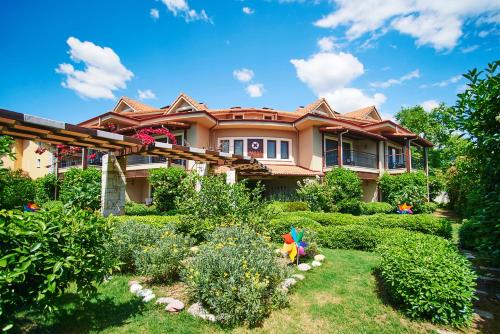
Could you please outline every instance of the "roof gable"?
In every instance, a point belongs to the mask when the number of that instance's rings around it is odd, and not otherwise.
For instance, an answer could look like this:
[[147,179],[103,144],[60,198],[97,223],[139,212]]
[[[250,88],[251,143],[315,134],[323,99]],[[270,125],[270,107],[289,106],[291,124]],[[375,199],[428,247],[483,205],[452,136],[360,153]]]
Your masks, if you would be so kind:
[[335,114],[337,113],[332,109],[328,103],[325,98],[320,98],[314,102],[304,107],[298,109],[297,112],[298,112],[303,115],[311,113],[313,114],[317,114],[333,118],[336,118]]
[[113,112],[119,113],[124,112],[147,112],[152,111],[157,109],[153,107],[127,97],[121,97],[119,101],[117,103],[113,110]]
[[207,108],[206,106],[198,102],[189,96],[183,93],[180,93],[180,94],[168,109],[169,110],[164,113],[167,114],[173,114],[179,112],[197,111],[206,110]]
[[343,116],[364,120],[381,121],[382,121],[382,119],[378,111],[375,106],[371,106],[363,108],[354,111],[348,112],[343,114]]

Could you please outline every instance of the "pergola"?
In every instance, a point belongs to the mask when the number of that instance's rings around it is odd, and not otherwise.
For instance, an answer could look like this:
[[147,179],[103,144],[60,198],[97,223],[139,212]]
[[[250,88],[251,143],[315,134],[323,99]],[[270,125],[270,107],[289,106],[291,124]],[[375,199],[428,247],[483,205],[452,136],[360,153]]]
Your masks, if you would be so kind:
[[103,156],[102,171],[102,191],[101,210],[104,215],[113,214],[122,214],[125,202],[126,168],[126,156],[133,155],[164,156],[173,159],[193,160],[199,165],[204,165],[204,168],[196,168],[197,171],[206,171],[206,165],[224,165],[228,167],[230,172],[235,174],[229,179],[234,180],[236,171],[244,173],[269,174],[269,169],[254,158],[216,151],[199,148],[156,142],[150,145],[145,145],[138,139],[120,134],[94,129],[87,128],[31,115],[0,109],[0,135],[6,135],[14,138],[30,140],[56,145],[60,144],[109,152]]

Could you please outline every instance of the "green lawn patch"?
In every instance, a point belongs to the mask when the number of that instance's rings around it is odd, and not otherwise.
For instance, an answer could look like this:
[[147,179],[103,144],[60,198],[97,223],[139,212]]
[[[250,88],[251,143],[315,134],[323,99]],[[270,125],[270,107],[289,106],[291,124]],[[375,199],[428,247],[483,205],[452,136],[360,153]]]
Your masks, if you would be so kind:
[[[291,295],[290,307],[272,312],[261,327],[250,330],[244,327],[235,328],[230,332],[237,333],[373,333],[423,333],[434,327],[428,323],[409,320],[384,302],[380,296],[373,271],[380,259],[376,254],[350,250],[333,250],[325,249],[326,260],[322,266],[305,273],[306,279],[295,286]],[[68,293],[56,301],[61,311],[45,318],[40,314],[32,313],[19,313],[18,317],[24,319],[23,331],[42,333],[80,333],[84,332],[121,333],[218,333],[228,332],[218,326],[192,317],[185,310],[179,314],[170,314],[153,304],[143,304],[128,291],[128,282],[131,276],[119,275],[99,287],[99,295],[87,303],[82,303],[77,295]],[[153,286],[156,296],[169,296],[165,293],[177,287]]]

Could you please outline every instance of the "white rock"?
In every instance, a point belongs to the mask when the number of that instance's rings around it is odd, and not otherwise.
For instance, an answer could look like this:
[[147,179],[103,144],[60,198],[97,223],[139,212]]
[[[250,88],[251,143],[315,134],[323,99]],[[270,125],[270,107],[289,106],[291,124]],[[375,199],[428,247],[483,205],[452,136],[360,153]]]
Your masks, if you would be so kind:
[[188,313],[196,317],[213,322],[217,321],[214,315],[207,312],[200,303],[195,303],[188,308]]
[[139,297],[143,298],[149,295],[153,294],[152,290],[148,289],[142,289],[144,290],[140,290],[136,292],[136,295]]
[[135,294],[139,291],[141,291],[143,287],[141,287],[143,286],[137,283],[135,283],[131,285],[129,291],[130,289],[130,292]]
[[156,304],[163,304],[167,305],[167,304],[171,303],[176,300],[176,299],[169,297],[161,297],[156,300]]
[[174,300],[166,306],[165,310],[169,312],[177,312],[182,310],[183,308],[184,310],[184,304],[182,301],[178,300]]
[[141,300],[146,303],[154,299],[155,298],[155,294],[151,293],[152,294],[149,294],[145,296],[143,296],[145,297]]
[[297,280],[300,280],[301,281],[305,279],[305,276],[301,274],[296,274],[292,275],[292,279],[293,278]]
[[284,288],[288,289],[292,286],[296,284],[298,282],[293,278],[287,278],[287,280],[286,278],[282,284],[282,288]]
[[311,263],[312,267],[318,267],[322,265],[321,262],[317,261],[314,261]]
[[311,266],[309,264],[305,263],[302,263],[297,266],[297,267],[299,271],[307,271],[311,269]]
[[319,255],[314,256],[314,260],[317,261],[321,262],[325,260],[325,256],[321,254],[317,254]]

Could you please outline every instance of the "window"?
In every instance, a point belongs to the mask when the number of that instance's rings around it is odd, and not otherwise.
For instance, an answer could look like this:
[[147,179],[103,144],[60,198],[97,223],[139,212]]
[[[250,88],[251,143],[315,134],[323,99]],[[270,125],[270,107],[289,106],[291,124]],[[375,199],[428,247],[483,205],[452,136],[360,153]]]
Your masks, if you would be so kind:
[[347,142],[343,142],[342,144],[343,156],[343,164],[349,165],[353,164],[353,157],[351,147],[351,143]]
[[264,119],[267,120],[272,120],[272,116],[264,116]]
[[236,115],[235,114],[234,119],[238,120],[242,120],[243,119],[243,115]]
[[36,168],[40,168],[41,164],[41,160],[42,159],[38,158],[36,160]]
[[228,140],[221,140],[220,143],[220,151],[225,153],[229,153],[229,151],[230,141]]
[[338,142],[335,140],[329,138],[325,138],[325,163],[326,167],[332,167],[330,166],[338,165]]
[[276,141],[274,140],[268,140],[267,143],[267,158],[270,159],[275,159],[276,157]]
[[243,140],[234,140],[234,154],[243,156],[244,155]]
[[281,148],[281,159],[289,159],[289,142],[287,141],[282,141],[280,142]]

